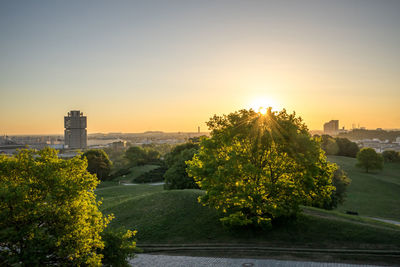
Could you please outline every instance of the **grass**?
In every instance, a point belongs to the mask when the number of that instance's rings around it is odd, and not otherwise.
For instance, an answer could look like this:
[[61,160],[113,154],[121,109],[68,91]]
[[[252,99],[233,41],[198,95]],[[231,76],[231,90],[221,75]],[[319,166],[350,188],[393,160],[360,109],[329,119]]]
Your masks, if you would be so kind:
[[375,248],[400,249],[400,228],[366,219],[340,214],[335,211],[325,211],[313,208],[305,208],[307,212],[295,221],[276,226],[271,229],[229,229],[222,226],[218,219],[220,215],[214,210],[200,205],[196,200],[203,192],[199,190],[181,190],[163,191],[162,186],[136,185],[134,186],[113,186],[96,190],[98,196],[104,198],[102,210],[105,214],[114,213],[116,217],[111,224],[111,227],[124,226],[128,228],[138,230],[138,244],[151,243],[168,243],[172,244],[191,243],[248,243],[274,246],[297,247],[342,248]]
[[128,182],[133,182],[134,179],[145,173],[155,169],[159,167],[158,165],[145,165],[141,166],[137,166],[133,167],[130,169],[130,173],[124,176],[116,178],[116,180],[121,180]]
[[108,213],[112,213],[115,206],[117,206],[125,202],[145,196],[151,194],[155,192],[159,192],[163,190],[163,186],[161,185],[156,186],[148,185],[121,185],[108,183],[107,186],[102,187],[98,187],[95,192],[99,200],[102,200],[101,211],[107,211]]
[[357,160],[352,158],[337,156],[329,156],[328,159],[332,162],[337,163],[348,175],[352,182],[348,188],[346,202],[337,209],[342,212],[349,211],[355,211],[360,214],[358,215],[385,218],[400,221],[400,164],[396,163],[385,163],[383,171],[377,171],[373,173],[366,173],[361,169],[355,167]]

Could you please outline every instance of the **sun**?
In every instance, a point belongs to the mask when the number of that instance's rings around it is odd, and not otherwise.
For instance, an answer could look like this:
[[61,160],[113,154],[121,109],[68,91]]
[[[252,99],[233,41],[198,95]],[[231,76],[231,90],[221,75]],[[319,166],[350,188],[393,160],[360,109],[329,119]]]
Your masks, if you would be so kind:
[[258,112],[264,115],[266,114],[269,107],[273,108],[272,109],[272,110],[276,110],[277,106],[276,102],[271,98],[260,98],[253,99],[250,104],[249,107],[250,108],[257,112]]

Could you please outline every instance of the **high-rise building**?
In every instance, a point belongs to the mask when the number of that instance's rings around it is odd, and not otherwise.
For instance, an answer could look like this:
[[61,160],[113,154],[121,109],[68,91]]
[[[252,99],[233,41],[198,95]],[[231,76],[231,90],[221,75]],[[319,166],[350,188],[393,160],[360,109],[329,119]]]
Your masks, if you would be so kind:
[[324,124],[324,132],[325,134],[334,135],[338,134],[339,130],[339,120],[332,120]]
[[79,149],[86,148],[87,144],[87,129],[86,131],[87,123],[87,117],[82,114],[79,110],[75,110],[68,112],[68,116],[64,116],[64,125],[65,129],[64,134],[64,143],[66,148],[76,149],[81,148]]

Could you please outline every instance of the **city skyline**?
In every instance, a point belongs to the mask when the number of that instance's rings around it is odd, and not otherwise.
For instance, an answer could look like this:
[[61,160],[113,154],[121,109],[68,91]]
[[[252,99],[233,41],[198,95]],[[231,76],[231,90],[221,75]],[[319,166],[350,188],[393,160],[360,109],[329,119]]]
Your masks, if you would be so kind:
[[274,110],[286,109],[302,117],[310,130],[321,130],[325,122],[338,119],[349,130],[353,123],[371,129],[381,128],[390,129],[400,128],[400,108],[398,104],[400,97],[400,31],[400,1],[309,1],[305,2],[293,1],[276,2],[264,1],[167,1],[138,2],[122,1],[114,3],[107,1],[86,2],[76,1],[65,2],[45,1],[5,1],[0,4],[0,74],[0,134],[63,134],[63,115],[70,110],[81,110],[88,118],[88,133],[164,131],[169,132],[196,132],[198,127],[207,132],[206,121],[215,114],[220,115],[243,109],[272,106]]

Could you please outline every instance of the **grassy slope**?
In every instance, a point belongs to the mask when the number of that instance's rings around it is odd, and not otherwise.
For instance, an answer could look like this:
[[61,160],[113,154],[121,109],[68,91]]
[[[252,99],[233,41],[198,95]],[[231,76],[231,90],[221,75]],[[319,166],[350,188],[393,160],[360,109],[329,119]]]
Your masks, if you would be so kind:
[[379,217],[397,220],[400,221],[400,164],[390,163],[385,163],[383,171],[372,173],[365,173],[360,169],[355,167],[357,160],[353,158],[334,156],[329,156],[328,159],[332,162],[334,162],[341,166],[341,168],[347,172],[352,182],[348,189],[347,199],[343,205],[338,208],[339,211],[344,211],[348,210],[355,211],[364,216]]
[[298,221],[275,227],[271,230],[238,229],[230,230],[224,228],[218,220],[218,215],[216,211],[202,206],[197,203],[197,197],[203,193],[199,190],[183,190],[163,191],[161,186],[138,185],[134,186],[115,186],[99,189],[96,193],[105,200],[102,209],[105,214],[113,212],[116,216],[111,226],[122,226],[138,230],[138,243],[253,243],[280,246],[326,247],[373,248],[400,248],[400,229],[394,228],[386,224],[367,221],[358,221],[330,212],[307,208],[307,214],[300,217]]
[[136,166],[131,168],[129,174],[125,175],[125,177],[119,177],[114,180],[119,180],[129,182],[133,182],[133,180],[143,174],[159,167],[158,165],[145,165],[141,166]]

